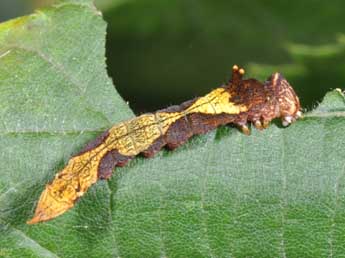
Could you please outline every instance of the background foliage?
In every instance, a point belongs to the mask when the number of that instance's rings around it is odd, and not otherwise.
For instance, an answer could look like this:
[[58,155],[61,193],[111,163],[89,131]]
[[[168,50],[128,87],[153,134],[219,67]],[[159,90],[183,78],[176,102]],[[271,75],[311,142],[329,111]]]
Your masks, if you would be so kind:
[[[95,0],[96,5],[104,11],[104,18],[108,23],[107,52],[109,73],[113,77],[118,90],[136,112],[150,111],[200,95],[228,80],[230,69],[234,63],[244,65],[248,71],[248,76],[264,79],[277,70],[283,73],[294,86],[300,96],[304,107],[310,108],[318,102],[329,88],[343,87],[345,79],[345,36],[345,32],[343,11],[345,7],[344,1],[336,0],[330,4],[321,0],[289,1],[258,0],[241,2],[230,0],[190,0],[186,1],[176,0],[113,0]],[[12,10],[19,12],[20,7],[25,8],[22,12],[30,12],[33,7],[48,5],[51,1],[46,0],[24,1],[19,0],[13,1],[5,0],[0,9],[0,16],[8,17],[8,7],[17,4]]]

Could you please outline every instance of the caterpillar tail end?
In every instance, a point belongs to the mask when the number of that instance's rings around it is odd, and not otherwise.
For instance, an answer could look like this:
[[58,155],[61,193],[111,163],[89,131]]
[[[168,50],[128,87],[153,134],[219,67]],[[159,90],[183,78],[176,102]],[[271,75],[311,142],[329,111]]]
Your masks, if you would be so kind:
[[73,207],[73,203],[57,201],[57,200],[53,198],[51,194],[50,195],[51,189],[49,185],[48,185],[41,195],[36,208],[35,213],[32,219],[28,220],[26,223],[30,225],[50,220],[62,214],[68,210],[69,209]]

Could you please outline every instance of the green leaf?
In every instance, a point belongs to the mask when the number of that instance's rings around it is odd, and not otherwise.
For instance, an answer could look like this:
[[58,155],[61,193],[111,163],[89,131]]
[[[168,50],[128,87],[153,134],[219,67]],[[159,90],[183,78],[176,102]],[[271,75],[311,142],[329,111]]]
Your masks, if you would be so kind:
[[282,128],[279,121],[263,132],[254,130],[249,138],[233,128],[223,127],[206,135],[196,137],[174,152],[162,151],[153,159],[137,158],[126,167],[117,169],[110,181],[99,181],[70,211],[51,221],[31,226],[24,224],[33,213],[38,198],[44,187],[64,165],[72,154],[78,152],[87,141],[92,139],[103,129],[132,116],[131,111],[115,91],[106,73],[104,55],[105,24],[90,1],[64,1],[54,7],[40,11],[35,14],[0,25],[0,256],[9,257],[310,257],[341,256],[345,250],[345,119],[345,97],[339,90],[331,91],[316,109],[288,128]]

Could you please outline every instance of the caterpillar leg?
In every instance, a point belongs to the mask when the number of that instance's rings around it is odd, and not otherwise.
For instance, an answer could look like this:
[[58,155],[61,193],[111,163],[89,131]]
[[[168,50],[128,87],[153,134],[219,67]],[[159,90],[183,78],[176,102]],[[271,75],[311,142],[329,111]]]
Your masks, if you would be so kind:
[[249,136],[251,133],[251,132],[247,124],[245,123],[238,123],[240,124],[236,124],[237,128],[244,134]]
[[266,120],[263,120],[262,125],[264,129],[267,129],[269,127],[270,121]]
[[260,120],[256,120],[253,122],[253,126],[254,125],[256,129],[261,130],[265,129],[264,128]]
[[298,119],[302,117],[302,113],[303,112],[299,111],[295,114],[297,115],[291,116],[292,115],[287,115],[283,117],[282,118],[282,122],[283,126],[287,126],[292,123],[296,121]]
[[242,125],[240,128],[240,129],[242,132],[244,134],[249,136],[251,133],[251,132],[248,126],[246,125]]
[[256,116],[252,118],[251,119],[251,120],[256,129],[261,130],[266,129],[268,128],[270,123],[272,119],[273,118],[268,115],[264,114],[260,117]]

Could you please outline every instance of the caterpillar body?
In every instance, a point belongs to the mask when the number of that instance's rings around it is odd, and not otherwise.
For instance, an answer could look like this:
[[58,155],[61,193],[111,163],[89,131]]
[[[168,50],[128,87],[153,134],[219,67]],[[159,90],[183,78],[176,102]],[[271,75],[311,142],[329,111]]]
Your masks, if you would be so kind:
[[142,115],[115,125],[85,146],[81,152],[71,158],[65,168],[57,174],[52,182],[47,184],[39,199],[33,218],[26,223],[33,224],[52,219],[62,214],[74,206],[75,202],[99,179],[108,179],[116,166],[123,166],[137,155],[142,154],[146,157],[152,157],[165,146],[170,149],[174,149],[184,144],[192,135],[203,134],[222,125],[231,123],[237,125],[246,135],[251,134],[248,124],[252,124],[258,129],[265,129],[273,118],[281,118],[284,126],[289,125],[301,116],[299,99],[293,89],[284,77],[278,73],[274,73],[263,83],[253,79],[242,80],[245,70],[234,64],[231,80],[226,84],[201,97],[185,102],[178,106],[172,106],[156,112]]

